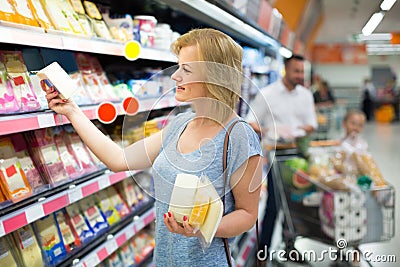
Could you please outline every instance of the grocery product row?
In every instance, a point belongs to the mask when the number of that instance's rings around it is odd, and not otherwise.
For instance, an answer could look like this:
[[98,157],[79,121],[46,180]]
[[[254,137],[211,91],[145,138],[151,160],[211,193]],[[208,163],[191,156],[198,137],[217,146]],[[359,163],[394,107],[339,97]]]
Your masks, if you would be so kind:
[[0,7],[0,20],[3,25],[50,33],[74,35],[87,38],[98,38],[122,42],[133,40],[140,42],[142,46],[168,50],[171,42],[179,36],[179,34],[171,30],[169,25],[164,23],[157,25],[157,20],[154,16],[137,15],[133,17],[127,14],[121,17],[115,17],[110,16],[109,7],[89,1],[71,0],[55,1],[57,0],[13,0],[9,1],[3,1]]
[[8,114],[41,110],[48,108],[44,93],[41,87],[39,78],[36,73],[52,62],[58,62],[70,76],[76,86],[72,97],[78,105],[84,105],[97,104],[104,101],[121,102],[124,98],[134,96],[141,99],[145,98],[158,97],[172,89],[174,86],[171,79],[167,75],[162,73],[157,75],[158,69],[148,69],[141,71],[137,71],[133,74],[126,76],[122,79],[117,75],[123,75],[118,72],[114,74],[116,80],[114,85],[111,84],[97,57],[88,54],[42,48],[24,48],[20,51],[0,51],[0,114]]
[[[2,245],[5,250],[10,243],[9,249],[10,253],[4,257],[0,257],[0,262],[2,266],[7,262],[13,262],[12,266],[58,266],[67,261],[70,263],[77,257],[78,253],[82,254],[86,247],[97,239],[101,239],[106,235],[113,233],[114,228],[120,228],[121,224],[126,225],[133,217],[141,214],[152,205],[152,200],[137,184],[133,178],[127,178],[116,184],[88,196],[68,206],[37,220],[31,224],[22,227],[8,235],[1,237]],[[146,180],[151,180],[150,174],[146,173],[137,174],[137,179]],[[151,188],[147,188],[144,190],[151,190]]]

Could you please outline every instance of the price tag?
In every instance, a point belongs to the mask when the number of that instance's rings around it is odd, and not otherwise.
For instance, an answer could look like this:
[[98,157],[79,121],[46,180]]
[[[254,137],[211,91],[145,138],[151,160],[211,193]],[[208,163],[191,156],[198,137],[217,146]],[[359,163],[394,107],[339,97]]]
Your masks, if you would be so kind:
[[38,123],[40,128],[44,128],[56,126],[55,120],[54,118],[54,114],[50,113],[48,114],[42,114],[37,116]]
[[116,243],[115,239],[113,240],[111,240],[106,243],[106,246],[105,246],[109,255],[111,254],[118,249],[117,243]]
[[101,177],[102,178],[98,180],[99,189],[101,190],[102,189],[106,188],[110,186],[110,180],[108,175],[105,175]]
[[5,234],[5,232],[4,227],[2,222],[0,222],[0,237],[4,236]]
[[142,218],[135,222],[136,224],[136,230],[137,232],[144,228],[145,226],[145,224],[143,218]]
[[41,218],[45,216],[43,208],[44,207],[40,204],[38,204],[27,208],[25,211],[26,218],[28,223],[30,223],[37,220],[37,219]]
[[96,266],[99,262],[100,264],[100,262],[96,254],[94,253],[92,254],[87,256],[87,259],[86,257],[85,262],[86,266]]
[[81,188],[73,188],[75,189],[70,189],[68,193],[69,200],[70,204],[78,201],[83,198],[82,192]]
[[135,234],[134,228],[133,225],[129,225],[126,229],[125,232],[127,239],[128,239],[132,238]]

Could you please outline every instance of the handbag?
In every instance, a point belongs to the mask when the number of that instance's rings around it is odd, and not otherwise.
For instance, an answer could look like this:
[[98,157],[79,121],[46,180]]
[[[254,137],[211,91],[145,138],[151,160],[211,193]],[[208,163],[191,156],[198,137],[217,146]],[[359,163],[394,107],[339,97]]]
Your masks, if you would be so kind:
[[[239,122],[245,122],[242,120],[235,120],[229,127],[226,133],[224,141],[223,156],[223,167],[222,172],[223,170],[224,183],[222,200],[223,204],[223,214],[225,214],[225,191],[227,179],[226,166],[227,168],[227,156],[228,150],[229,136],[235,124]],[[232,262],[230,250],[227,238],[223,238],[226,257],[228,262],[228,266],[232,267]],[[257,252],[259,251],[259,241],[258,224],[258,220],[257,218],[256,225],[256,244],[257,248],[256,255],[256,263],[258,267],[260,262],[257,256]]]

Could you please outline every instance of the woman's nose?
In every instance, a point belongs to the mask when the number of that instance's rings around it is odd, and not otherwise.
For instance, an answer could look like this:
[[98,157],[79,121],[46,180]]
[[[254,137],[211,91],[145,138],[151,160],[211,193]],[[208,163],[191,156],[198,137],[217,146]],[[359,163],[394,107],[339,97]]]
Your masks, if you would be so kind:
[[179,69],[177,70],[171,75],[171,79],[175,81],[181,81],[181,76],[179,74]]

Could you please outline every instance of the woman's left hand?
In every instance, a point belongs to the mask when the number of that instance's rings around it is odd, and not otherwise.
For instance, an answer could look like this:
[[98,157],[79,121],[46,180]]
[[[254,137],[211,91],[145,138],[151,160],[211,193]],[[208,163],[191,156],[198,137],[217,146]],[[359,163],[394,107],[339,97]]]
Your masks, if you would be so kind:
[[195,232],[193,227],[189,226],[188,219],[185,215],[183,224],[181,224],[176,221],[172,212],[168,212],[164,214],[164,222],[168,230],[173,233],[180,234],[187,237],[197,237],[196,232],[198,231]]

